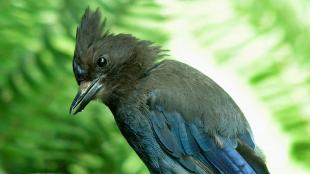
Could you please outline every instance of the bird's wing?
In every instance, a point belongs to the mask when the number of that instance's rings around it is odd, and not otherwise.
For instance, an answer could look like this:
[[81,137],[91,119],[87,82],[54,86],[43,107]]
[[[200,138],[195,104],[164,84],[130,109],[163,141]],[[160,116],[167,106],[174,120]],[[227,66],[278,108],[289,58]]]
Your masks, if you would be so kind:
[[161,147],[170,157],[176,161],[191,173],[209,173],[240,174],[245,174],[266,173],[264,172],[253,168],[247,160],[247,159],[251,159],[251,155],[246,155],[250,157],[245,159],[237,149],[239,143],[247,148],[248,151],[242,154],[249,154],[254,153],[255,144],[254,144],[249,132],[247,132],[238,138],[218,137],[216,142],[214,137],[212,137],[205,132],[201,122],[198,120],[194,120],[190,122],[185,121],[180,113],[176,112],[168,112],[158,105],[151,108],[150,117],[151,122],[154,134]]

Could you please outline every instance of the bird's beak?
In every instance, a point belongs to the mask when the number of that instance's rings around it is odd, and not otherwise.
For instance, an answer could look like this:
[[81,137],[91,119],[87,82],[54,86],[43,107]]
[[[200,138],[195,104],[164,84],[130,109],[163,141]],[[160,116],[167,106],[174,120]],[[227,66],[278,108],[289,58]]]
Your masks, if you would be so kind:
[[95,96],[98,91],[102,88],[102,84],[100,82],[100,78],[98,78],[90,82],[84,82],[80,84],[80,89],[73,101],[70,108],[70,114],[74,115],[83,110],[86,106]]

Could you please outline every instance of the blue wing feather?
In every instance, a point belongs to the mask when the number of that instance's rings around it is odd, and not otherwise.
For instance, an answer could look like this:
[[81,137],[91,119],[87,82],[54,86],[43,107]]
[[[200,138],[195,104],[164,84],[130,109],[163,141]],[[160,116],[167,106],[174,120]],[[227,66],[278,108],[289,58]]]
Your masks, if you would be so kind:
[[[197,163],[205,165],[199,167],[210,171],[204,173],[217,173],[234,174],[238,173],[243,174],[255,174],[255,172],[251,166],[240,154],[236,149],[237,145],[237,139],[221,137],[223,147],[217,145],[213,138],[204,132],[203,128],[196,122],[187,123],[183,118],[180,113],[174,112],[166,112],[162,107],[157,107],[151,111],[150,118],[154,132],[154,133],[162,148],[164,150],[181,165],[191,173],[202,173],[197,171]],[[241,140],[246,142],[251,147],[255,147],[255,145],[251,138],[250,134],[240,136]]]
[[224,147],[222,148],[216,145],[216,144],[212,138],[206,134],[201,130],[194,124],[191,124],[190,128],[193,135],[200,147],[203,151],[203,155],[220,171],[227,174],[232,173],[230,174],[241,173],[247,174],[250,173],[255,173],[253,169],[250,166],[243,158],[235,149],[236,145],[236,142],[228,138],[224,139]]

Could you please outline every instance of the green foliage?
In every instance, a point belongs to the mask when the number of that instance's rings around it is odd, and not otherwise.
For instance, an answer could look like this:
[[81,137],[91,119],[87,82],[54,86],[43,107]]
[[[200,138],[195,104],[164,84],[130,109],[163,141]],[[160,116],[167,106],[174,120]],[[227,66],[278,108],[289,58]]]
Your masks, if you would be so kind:
[[[161,23],[167,18],[160,14],[161,7],[154,1],[145,2],[132,0],[104,1],[83,1],[79,2],[71,0],[40,1],[28,0],[18,0],[14,1],[0,1],[0,20],[1,29],[0,34],[0,55],[2,62],[0,66],[0,103],[1,107],[0,112],[1,117],[0,132],[0,164],[4,172],[11,173],[51,172],[62,173],[112,173],[145,173],[146,169],[122,137],[116,127],[111,113],[101,104],[93,104],[88,107],[88,111],[76,117],[71,117],[67,113],[77,87],[71,68],[71,62],[75,41],[75,31],[85,8],[89,5],[94,8],[99,7],[108,20],[108,25],[113,31],[118,31],[135,34],[140,37],[161,43],[165,42],[167,38],[165,33],[160,31],[160,28],[144,26],[142,22],[147,21],[151,24]],[[154,30],[155,34],[150,35]],[[151,9],[146,11],[145,8]]]
[[251,66],[257,67],[253,73],[249,76],[250,82],[260,94],[262,98],[270,107],[274,113],[275,118],[279,123],[284,131],[289,135],[292,140],[291,151],[292,156],[298,161],[308,167],[310,163],[310,143],[309,118],[310,114],[309,109],[309,82],[310,74],[308,68],[309,62],[310,28],[306,22],[308,18],[300,17],[300,13],[299,8],[310,5],[308,1],[296,2],[289,2],[264,0],[259,2],[255,1],[237,5],[237,9],[240,10],[240,15],[246,15],[250,24],[259,32],[263,32],[264,36],[276,31],[282,34],[274,37],[278,40],[272,45],[271,49],[266,51],[264,55],[264,59],[260,59]]

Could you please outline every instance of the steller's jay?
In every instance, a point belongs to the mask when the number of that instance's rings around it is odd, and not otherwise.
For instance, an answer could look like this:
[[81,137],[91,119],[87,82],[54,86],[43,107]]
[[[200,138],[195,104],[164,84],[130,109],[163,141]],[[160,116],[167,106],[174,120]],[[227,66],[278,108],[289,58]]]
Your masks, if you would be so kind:
[[81,111],[92,99],[98,99],[108,106],[112,113],[120,130],[130,145],[143,161],[152,174],[256,174],[265,174],[269,173],[261,154],[254,142],[248,122],[236,104],[226,92],[212,80],[197,70],[183,63],[173,60],[161,60],[164,55],[160,48],[149,41],[141,40],[127,34],[112,34],[105,31],[105,21],[102,22],[99,10],[93,11],[87,8],[77,29],[76,44],[73,61],[73,70],[80,89],[71,105],[70,113],[75,114]]

